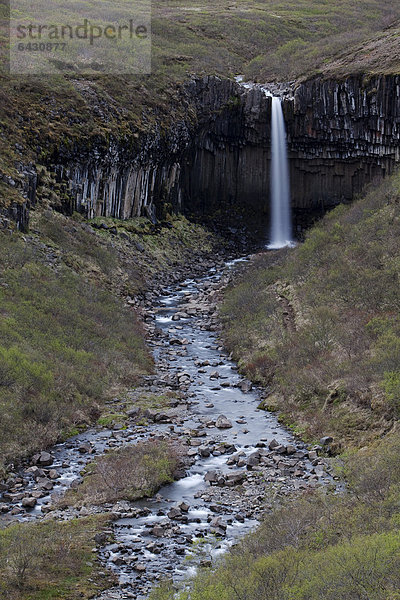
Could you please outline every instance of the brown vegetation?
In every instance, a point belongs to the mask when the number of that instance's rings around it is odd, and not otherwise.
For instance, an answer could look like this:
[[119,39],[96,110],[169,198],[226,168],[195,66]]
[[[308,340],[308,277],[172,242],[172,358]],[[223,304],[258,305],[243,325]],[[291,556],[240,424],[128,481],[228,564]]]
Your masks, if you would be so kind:
[[152,496],[162,485],[172,482],[180,465],[179,450],[176,445],[169,444],[157,441],[146,441],[109,452],[98,459],[87,467],[84,482],[75,490],[70,490],[64,502],[84,505],[91,504],[97,505],[122,500],[135,500],[140,498]]
[[[309,232],[305,242],[295,249],[284,251],[277,256],[269,252],[254,261],[252,266],[235,285],[228,290],[221,313],[225,324],[225,337],[228,347],[239,361],[242,370],[255,380],[267,386],[272,395],[271,404],[277,402],[285,420],[313,440],[325,434],[335,435],[336,449],[351,443],[361,446],[371,438],[386,431],[400,414],[400,349],[399,296],[400,217],[399,212],[400,184],[399,176],[395,176],[377,187],[372,187],[366,196],[349,207],[340,206]],[[288,303],[292,310],[293,327],[287,327]]]

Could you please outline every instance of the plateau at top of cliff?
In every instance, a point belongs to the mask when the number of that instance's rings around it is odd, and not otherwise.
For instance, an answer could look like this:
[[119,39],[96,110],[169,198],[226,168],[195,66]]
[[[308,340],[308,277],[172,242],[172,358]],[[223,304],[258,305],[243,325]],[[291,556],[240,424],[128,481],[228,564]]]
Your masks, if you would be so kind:
[[326,76],[345,76],[351,73],[367,73],[396,74],[400,73],[400,20],[390,27],[374,35],[369,39],[360,44],[357,44],[350,53],[348,49],[339,54],[330,62],[323,66],[322,73]]

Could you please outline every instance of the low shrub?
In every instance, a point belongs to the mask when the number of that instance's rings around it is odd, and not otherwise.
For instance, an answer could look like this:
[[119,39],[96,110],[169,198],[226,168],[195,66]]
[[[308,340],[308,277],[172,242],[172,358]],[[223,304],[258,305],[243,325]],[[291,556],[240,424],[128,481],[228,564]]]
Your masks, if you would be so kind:
[[109,573],[105,573],[92,551],[95,541],[95,534],[105,530],[110,520],[104,514],[91,517],[71,520],[66,522],[47,521],[11,525],[0,531],[0,597],[21,600],[63,599],[74,600],[89,598],[111,585],[114,577]]
[[172,482],[180,462],[178,450],[176,446],[162,442],[154,441],[146,441],[109,452],[98,459],[88,467],[83,483],[75,490],[68,492],[66,501],[81,504],[100,504],[117,501],[121,499],[134,500],[144,497],[150,497],[164,484]]

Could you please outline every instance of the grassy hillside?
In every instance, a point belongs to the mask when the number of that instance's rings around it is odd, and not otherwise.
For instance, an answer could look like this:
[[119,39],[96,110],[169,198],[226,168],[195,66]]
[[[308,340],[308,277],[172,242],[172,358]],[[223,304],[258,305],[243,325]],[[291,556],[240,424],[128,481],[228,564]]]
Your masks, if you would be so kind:
[[311,440],[317,440],[322,435],[334,435],[336,449],[354,444],[360,447],[370,439],[386,432],[400,415],[400,324],[399,319],[400,233],[400,176],[395,175],[376,188],[372,186],[366,196],[350,206],[340,206],[330,213],[308,233],[305,242],[292,250],[265,253],[254,260],[251,267],[236,284],[227,291],[222,313],[226,343],[238,360],[243,372],[266,387],[269,393],[266,404],[283,411],[283,417]]
[[154,275],[171,270],[187,263],[196,252],[205,253],[213,248],[214,238],[199,226],[191,224],[184,219],[176,219],[156,234],[152,225],[144,219],[128,221],[113,230],[114,220],[98,220],[109,229],[93,229],[79,217],[71,219],[51,211],[37,211],[32,215],[31,234],[24,236],[4,230],[0,232],[0,454],[0,468],[9,461],[38,450],[97,418],[100,413],[105,399],[137,384],[141,375],[152,371],[152,360],[145,345],[142,327],[133,308],[125,305],[125,299],[144,290]]
[[398,22],[392,26],[387,28],[382,32],[376,33],[360,44],[357,44],[352,47],[350,53],[348,49],[337,53],[332,60],[328,61],[323,65],[321,70],[325,76],[345,76],[350,72],[357,72],[384,73],[391,74],[400,72],[400,23]]

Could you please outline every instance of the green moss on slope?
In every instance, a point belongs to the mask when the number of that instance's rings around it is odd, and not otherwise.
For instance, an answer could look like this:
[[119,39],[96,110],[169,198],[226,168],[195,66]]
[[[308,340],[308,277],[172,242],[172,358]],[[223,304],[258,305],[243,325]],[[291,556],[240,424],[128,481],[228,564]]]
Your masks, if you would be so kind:
[[295,423],[313,440],[324,434],[334,434],[337,448],[353,443],[361,446],[371,438],[384,432],[399,415],[400,329],[399,312],[400,240],[400,178],[396,174],[349,207],[340,206],[329,214],[309,232],[304,243],[294,249],[260,256],[238,282],[227,291],[222,311],[226,341],[246,374],[269,387],[271,399],[284,413],[287,423]]

